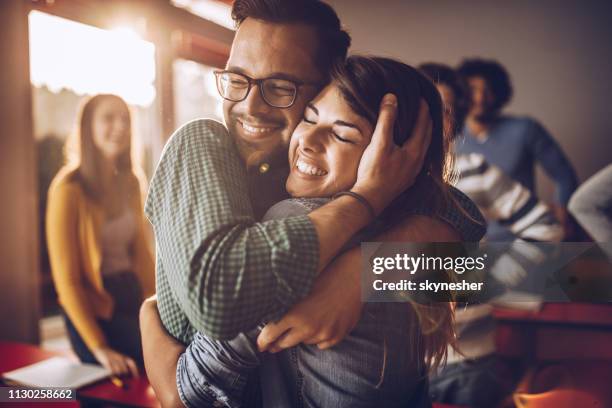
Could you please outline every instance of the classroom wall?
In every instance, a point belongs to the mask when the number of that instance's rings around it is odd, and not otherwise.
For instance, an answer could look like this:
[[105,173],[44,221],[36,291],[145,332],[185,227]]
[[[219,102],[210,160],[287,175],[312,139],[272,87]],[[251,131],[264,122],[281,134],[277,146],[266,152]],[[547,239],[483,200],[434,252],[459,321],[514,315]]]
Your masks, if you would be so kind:
[[[612,117],[612,23],[612,2],[591,0],[523,0],[501,1],[473,0],[440,0],[428,1],[394,0],[377,1],[363,0],[329,0],[353,38],[353,51],[392,56],[411,64],[433,61],[454,65],[467,56],[479,56],[497,59],[506,66],[513,79],[515,95],[507,111],[518,114],[527,114],[540,120],[557,139],[576,168],[580,180],[584,180],[612,160],[611,133],[609,122]],[[542,184],[540,191],[546,197],[550,196],[551,186]]]

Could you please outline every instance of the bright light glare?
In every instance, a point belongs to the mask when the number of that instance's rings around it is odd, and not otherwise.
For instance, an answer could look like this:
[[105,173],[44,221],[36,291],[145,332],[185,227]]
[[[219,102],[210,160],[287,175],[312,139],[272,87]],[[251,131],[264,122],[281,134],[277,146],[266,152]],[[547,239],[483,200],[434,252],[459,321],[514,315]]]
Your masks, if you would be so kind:
[[178,7],[186,9],[192,13],[217,24],[232,30],[235,28],[234,23],[231,17],[231,6],[216,0],[172,0],[172,4]]
[[65,87],[80,95],[87,94],[110,93],[119,95],[129,103],[146,107],[152,103],[156,94],[154,85],[155,75],[155,46],[151,43],[140,39],[136,33],[128,28],[119,28],[111,30],[104,30],[33,10],[29,15],[31,83],[38,87],[45,85],[53,92],[58,92]]

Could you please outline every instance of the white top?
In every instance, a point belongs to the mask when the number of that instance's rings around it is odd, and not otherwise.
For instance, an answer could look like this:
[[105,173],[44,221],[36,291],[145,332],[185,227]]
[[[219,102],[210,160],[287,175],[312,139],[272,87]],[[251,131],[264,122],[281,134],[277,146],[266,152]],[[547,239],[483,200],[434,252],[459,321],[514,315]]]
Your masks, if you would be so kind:
[[136,226],[134,216],[131,211],[127,210],[121,215],[111,220],[106,221],[101,230],[102,267],[101,265],[102,275],[111,275],[119,272],[130,271],[132,268],[132,245],[136,232]]

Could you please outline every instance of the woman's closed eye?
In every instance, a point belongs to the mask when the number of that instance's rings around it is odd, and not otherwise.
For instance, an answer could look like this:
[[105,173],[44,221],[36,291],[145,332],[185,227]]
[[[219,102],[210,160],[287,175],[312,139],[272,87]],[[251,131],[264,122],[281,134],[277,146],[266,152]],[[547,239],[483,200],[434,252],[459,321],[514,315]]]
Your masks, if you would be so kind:
[[303,114],[302,121],[308,124],[315,124],[317,123],[318,115],[318,110],[314,105],[310,104],[308,104],[305,109]]
[[349,139],[343,137],[339,135],[335,132],[331,131],[332,135],[339,141],[343,143],[346,143],[355,144],[355,142]]
[[304,122],[308,124],[316,124],[317,122],[317,115],[310,111],[312,109],[307,108],[303,115],[302,120]]

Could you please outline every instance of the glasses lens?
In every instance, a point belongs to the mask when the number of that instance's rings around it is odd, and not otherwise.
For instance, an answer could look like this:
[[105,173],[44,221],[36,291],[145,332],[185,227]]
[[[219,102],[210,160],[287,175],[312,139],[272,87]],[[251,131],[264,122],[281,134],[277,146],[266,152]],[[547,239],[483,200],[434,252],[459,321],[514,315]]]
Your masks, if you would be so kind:
[[244,99],[249,89],[249,82],[247,78],[241,74],[226,72],[217,74],[217,87],[220,94],[223,98],[234,101],[240,101]]
[[262,81],[262,92],[265,100],[271,105],[277,107],[288,107],[292,105],[296,96],[297,88],[296,84],[291,81],[271,78]]

